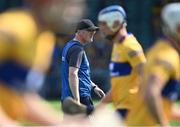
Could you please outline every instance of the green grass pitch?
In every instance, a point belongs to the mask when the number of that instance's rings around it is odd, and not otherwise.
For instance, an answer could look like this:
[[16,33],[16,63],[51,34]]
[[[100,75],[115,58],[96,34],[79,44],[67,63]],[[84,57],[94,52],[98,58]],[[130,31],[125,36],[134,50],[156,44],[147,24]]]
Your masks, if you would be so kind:
[[[60,109],[61,110],[61,108],[60,101],[53,101],[49,102],[51,103],[53,107],[59,111]],[[174,126],[180,126],[180,121],[171,121],[171,125]],[[180,105],[180,101],[179,100],[178,105]],[[60,112],[62,116],[62,110],[61,112],[60,110]],[[111,105],[108,107],[113,107]]]

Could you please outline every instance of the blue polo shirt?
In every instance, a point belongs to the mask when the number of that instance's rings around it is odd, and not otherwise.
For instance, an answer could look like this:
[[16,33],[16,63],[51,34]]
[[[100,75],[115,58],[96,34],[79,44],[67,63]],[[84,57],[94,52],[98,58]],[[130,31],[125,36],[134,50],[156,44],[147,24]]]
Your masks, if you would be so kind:
[[74,46],[80,46],[83,50],[82,60],[80,64],[78,73],[79,83],[79,89],[80,97],[92,96],[91,95],[91,91],[92,87],[90,77],[90,69],[88,60],[86,55],[84,49],[83,45],[80,42],[73,40],[69,42],[65,45],[65,46],[62,53],[62,86],[61,90],[62,90],[61,94],[61,98],[62,102],[66,97],[73,97],[73,96],[70,89],[69,84],[69,62],[67,58],[69,49],[73,47]]

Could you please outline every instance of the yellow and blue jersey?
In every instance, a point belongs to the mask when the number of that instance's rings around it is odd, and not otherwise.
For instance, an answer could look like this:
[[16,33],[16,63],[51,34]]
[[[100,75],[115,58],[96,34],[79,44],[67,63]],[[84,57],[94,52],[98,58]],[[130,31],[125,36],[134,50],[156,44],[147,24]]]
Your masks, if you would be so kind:
[[26,74],[33,65],[33,68],[38,69],[41,71],[46,68],[48,67],[52,53],[54,45],[55,39],[53,33],[49,31],[40,31],[32,15],[28,11],[18,10],[11,10],[0,14],[0,80],[3,81],[8,84],[14,85],[18,84],[14,82],[21,82],[26,78]]
[[140,64],[145,63],[146,60],[144,55],[143,50],[141,46],[136,39],[132,34],[128,34],[127,36],[122,39],[115,42],[114,43],[112,52],[111,61],[110,66],[109,64],[110,71],[112,90],[112,97],[113,103],[116,109],[130,109],[131,105],[131,101],[134,101],[135,94],[137,93],[138,89],[139,82],[138,79],[138,75],[134,68]]
[[20,10],[10,10],[1,14],[0,15],[0,94],[0,106],[11,118],[15,119],[19,119],[23,118],[27,110],[23,99],[17,90],[21,91],[25,91],[25,84],[28,73],[31,68],[44,72],[48,67],[52,53],[54,45],[55,39],[54,34],[50,31],[40,31],[36,22],[32,15],[28,11]]
[[[180,86],[180,59],[179,54],[176,50],[170,43],[172,43],[167,39],[161,39],[157,41],[157,42],[150,50],[147,54],[147,62],[144,67],[144,74],[142,85],[144,85],[144,83],[143,82],[146,82],[150,75],[155,74],[159,76],[163,82],[165,82],[163,89],[161,93],[162,97],[163,107],[165,113],[168,119],[169,118],[170,120],[171,112],[171,107],[173,103],[177,98],[177,88],[179,84]],[[143,93],[139,93],[138,100],[134,102],[133,108],[131,112],[128,115],[128,125],[147,126],[157,125],[153,117],[149,111],[146,106],[146,104],[143,99]],[[146,87],[144,86],[141,88]]]

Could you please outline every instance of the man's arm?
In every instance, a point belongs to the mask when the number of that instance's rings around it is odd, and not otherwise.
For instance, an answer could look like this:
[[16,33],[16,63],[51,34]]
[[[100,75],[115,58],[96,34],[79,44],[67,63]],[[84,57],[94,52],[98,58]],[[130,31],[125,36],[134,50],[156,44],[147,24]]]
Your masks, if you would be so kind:
[[145,85],[144,92],[145,101],[146,101],[148,108],[157,122],[158,123],[163,126],[168,126],[168,121],[164,113],[163,108],[161,97],[161,91],[163,87],[164,82],[160,78],[158,75],[150,75],[147,81],[144,85]]
[[168,126],[169,124],[169,122],[164,111],[162,102],[162,98],[161,94],[162,90],[166,84],[169,80],[174,71],[174,68],[172,62],[168,60],[164,60],[159,58],[159,59],[154,60],[154,62],[150,65],[145,67],[145,71],[147,67],[148,69],[148,71],[146,76],[147,78],[148,79],[144,80],[144,84],[143,86],[145,101],[147,104],[147,106],[150,111],[157,122],[158,123],[162,126]]
[[79,69],[75,67],[69,67],[69,85],[74,99],[79,103],[80,103],[79,86],[79,84],[78,71]]
[[146,58],[144,54],[143,50],[140,45],[136,44],[137,45],[132,46],[134,45],[131,45],[128,47],[127,48],[126,52],[127,51],[126,55],[127,53],[127,59],[130,64],[133,68],[134,71],[137,75],[138,81],[137,79],[138,83],[138,84],[142,81],[143,71],[144,64],[146,63]]
[[73,47],[69,49],[67,57],[69,65],[69,85],[74,99],[79,103],[80,103],[79,87],[79,80],[78,73],[82,60],[84,52],[82,48],[79,46],[76,45],[74,46]]

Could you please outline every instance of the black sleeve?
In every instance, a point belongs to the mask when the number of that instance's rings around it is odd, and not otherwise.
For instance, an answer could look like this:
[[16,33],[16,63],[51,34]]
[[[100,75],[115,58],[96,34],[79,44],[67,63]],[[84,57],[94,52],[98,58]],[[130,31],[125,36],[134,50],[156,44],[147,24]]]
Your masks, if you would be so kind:
[[67,60],[69,64],[69,66],[75,67],[79,68],[81,64],[84,52],[83,48],[77,45],[76,45],[72,47],[71,47],[68,52],[67,56]]

